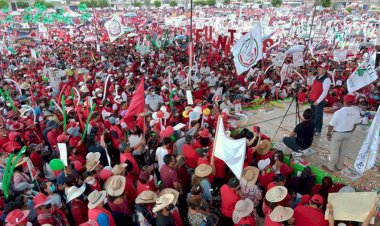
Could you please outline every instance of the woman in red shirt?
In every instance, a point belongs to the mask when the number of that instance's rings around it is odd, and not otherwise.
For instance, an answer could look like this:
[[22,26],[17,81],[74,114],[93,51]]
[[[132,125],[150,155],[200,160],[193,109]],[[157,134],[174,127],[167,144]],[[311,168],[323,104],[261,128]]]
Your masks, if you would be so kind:
[[235,208],[233,212],[232,218],[235,226],[245,225],[254,226],[256,225],[255,217],[253,215],[254,205],[253,201],[247,198],[245,200],[241,200],[239,201],[235,204]]

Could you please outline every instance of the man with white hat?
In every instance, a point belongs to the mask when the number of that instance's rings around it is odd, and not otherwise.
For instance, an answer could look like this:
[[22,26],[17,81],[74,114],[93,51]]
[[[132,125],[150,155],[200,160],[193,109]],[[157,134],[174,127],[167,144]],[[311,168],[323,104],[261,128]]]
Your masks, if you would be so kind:
[[89,194],[88,199],[88,218],[91,220],[95,221],[101,226],[116,226],[112,214],[102,206],[106,203],[107,203],[106,192],[107,191],[101,190],[103,191],[94,190]]

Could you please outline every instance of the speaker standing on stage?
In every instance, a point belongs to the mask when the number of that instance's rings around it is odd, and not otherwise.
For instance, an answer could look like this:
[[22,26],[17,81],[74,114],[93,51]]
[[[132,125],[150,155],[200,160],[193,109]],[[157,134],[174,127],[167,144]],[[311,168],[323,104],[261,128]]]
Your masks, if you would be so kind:
[[323,110],[325,103],[325,99],[329,91],[331,83],[331,81],[327,73],[328,66],[327,63],[322,63],[318,65],[317,70],[318,74],[315,79],[312,85],[310,94],[309,98],[313,115],[313,119],[315,130],[315,135],[319,135],[321,132],[323,124]]

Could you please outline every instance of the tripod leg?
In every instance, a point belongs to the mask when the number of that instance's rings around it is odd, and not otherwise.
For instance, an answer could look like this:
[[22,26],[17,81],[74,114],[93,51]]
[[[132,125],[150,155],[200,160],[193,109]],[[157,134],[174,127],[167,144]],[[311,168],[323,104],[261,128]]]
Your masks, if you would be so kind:
[[274,139],[276,136],[285,118],[288,112],[291,107],[293,102],[294,102],[295,98],[293,98],[289,105],[287,110],[286,110],[285,114],[282,119],[274,135],[272,139]]

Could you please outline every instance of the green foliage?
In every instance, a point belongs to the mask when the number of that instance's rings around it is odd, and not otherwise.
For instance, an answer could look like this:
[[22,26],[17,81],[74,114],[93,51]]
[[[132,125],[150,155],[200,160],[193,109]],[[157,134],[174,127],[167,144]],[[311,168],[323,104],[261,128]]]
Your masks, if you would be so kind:
[[331,0],[321,0],[317,1],[318,3],[318,5],[320,5],[326,8],[326,7],[330,7],[331,5]]
[[45,4],[46,8],[54,8],[54,4],[52,2],[48,2]]
[[24,9],[29,7],[29,6],[28,2],[20,1],[18,2],[17,3],[17,7],[20,9]]
[[8,6],[8,2],[4,0],[1,0],[0,3],[0,7],[1,9],[9,7]]
[[204,0],[198,0],[194,2],[194,5],[197,6],[203,6],[207,5],[207,2]]
[[216,4],[216,0],[207,0],[207,5],[211,6],[215,6]]
[[171,7],[175,7],[178,6],[177,1],[173,0],[171,0],[169,3],[169,4]]
[[346,7],[345,10],[349,13],[351,13],[353,9],[350,7]]
[[222,2],[226,5],[230,4],[231,0],[225,0]]
[[148,7],[152,6],[151,5],[151,0],[144,0],[144,5]]
[[158,8],[161,6],[161,1],[157,0],[154,1],[154,5],[157,9]]
[[108,0],[99,0],[99,7],[104,8],[105,7],[109,7],[109,5]]
[[271,0],[271,2],[272,6],[276,7],[280,7],[282,4],[282,0]]
[[140,2],[134,2],[133,5],[135,7],[141,7],[142,5],[142,3]]
[[262,1],[257,1],[257,4],[262,4]]

